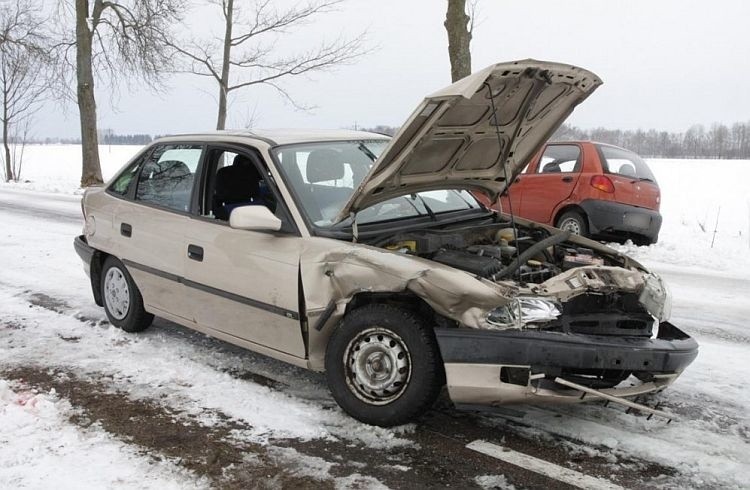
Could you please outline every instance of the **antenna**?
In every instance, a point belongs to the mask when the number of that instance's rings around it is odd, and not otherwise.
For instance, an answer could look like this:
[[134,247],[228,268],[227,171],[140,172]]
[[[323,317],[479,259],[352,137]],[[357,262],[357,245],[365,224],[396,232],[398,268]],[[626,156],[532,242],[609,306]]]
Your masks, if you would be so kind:
[[[506,160],[502,161],[504,178],[506,186],[504,191],[508,196],[509,212],[511,220],[511,225],[516,243],[517,270],[520,272],[521,265],[520,258],[520,249],[518,246],[518,236],[510,191],[510,183],[508,179]],[[486,85],[492,108],[495,130],[497,138],[498,148],[502,148],[502,138],[499,127],[498,116],[491,87],[487,81],[483,82]],[[500,200],[501,195],[498,195],[496,202]]]

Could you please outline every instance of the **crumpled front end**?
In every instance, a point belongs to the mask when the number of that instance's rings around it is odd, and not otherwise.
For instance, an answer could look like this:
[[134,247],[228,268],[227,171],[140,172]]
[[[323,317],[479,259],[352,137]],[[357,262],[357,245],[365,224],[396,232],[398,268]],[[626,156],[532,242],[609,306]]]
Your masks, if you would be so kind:
[[698,354],[697,342],[669,322],[671,297],[663,280],[636,262],[600,244],[562,232],[520,220],[516,231],[503,222],[436,232],[431,230],[405,232],[374,239],[368,244],[349,244],[314,255],[300,265],[310,331],[310,365],[320,366],[328,336],[358,297],[369,295],[375,301],[415,301],[431,313],[445,369],[450,397],[456,404],[483,405],[545,401],[579,401],[584,389],[620,397],[660,390],[672,383]]

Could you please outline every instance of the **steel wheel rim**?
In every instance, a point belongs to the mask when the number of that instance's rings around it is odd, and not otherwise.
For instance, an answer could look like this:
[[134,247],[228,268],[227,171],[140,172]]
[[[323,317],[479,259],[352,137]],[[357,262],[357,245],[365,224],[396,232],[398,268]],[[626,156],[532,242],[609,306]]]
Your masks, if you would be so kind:
[[572,218],[566,218],[561,224],[559,228],[566,231],[570,231],[572,233],[577,235],[581,235],[581,228],[580,224],[576,219]]
[[352,392],[361,400],[372,405],[384,405],[392,402],[401,396],[408,385],[411,374],[411,361],[409,352],[402,338],[387,328],[373,327],[360,332],[347,346],[343,358],[347,384]]
[[117,320],[122,320],[128,315],[130,299],[128,283],[122,270],[116,267],[112,267],[106,272],[104,283],[104,297],[108,312]]

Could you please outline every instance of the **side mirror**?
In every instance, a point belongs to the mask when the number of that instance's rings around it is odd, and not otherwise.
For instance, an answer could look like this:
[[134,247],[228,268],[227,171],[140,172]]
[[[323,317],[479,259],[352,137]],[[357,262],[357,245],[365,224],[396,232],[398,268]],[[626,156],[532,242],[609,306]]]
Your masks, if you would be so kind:
[[230,214],[229,224],[231,228],[238,229],[260,231],[280,231],[282,224],[281,220],[274,215],[266,206],[260,205],[248,205],[238,207],[232,210]]

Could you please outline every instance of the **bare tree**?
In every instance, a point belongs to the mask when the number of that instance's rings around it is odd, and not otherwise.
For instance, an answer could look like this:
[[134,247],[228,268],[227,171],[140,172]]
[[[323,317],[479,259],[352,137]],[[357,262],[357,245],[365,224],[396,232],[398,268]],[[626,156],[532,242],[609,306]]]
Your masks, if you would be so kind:
[[[112,94],[120,78],[137,77],[157,90],[163,73],[171,71],[171,61],[165,42],[171,35],[171,28],[180,21],[186,6],[186,0],[61,0],[61,14],[73,17],[75,26],[74,39],[67,33],[60,33],[63,40],[60,44],[62,62],[75,74],[76,100],[79,108],[82,149],[82,187],[102,183],[102,177],[98,149],[95,79],[109,83]],[[71,60],[70,50],[75,48],[75,61]]]
[[454,82],[471,74],[471,59],[470,44],[472,37],[476,8],[476,1],[470,1],[468,7],[468,13],[466,0],[448,0],[448,5],[444,25],[446,29],[448,37],[448,50],[451,67],[451,77]]
[[283,79],[331,69],[339,65],[349,63],[365,53],[363,34],[351,39],[338,38],[286,56],[276,49],[276,42],[281,37],[325,14],[333,11],[345,0],[313,0],[286,8],[278,8],[272,0],[249,0],[240,7],[239,0],[214,0],[210,2],[220,8],[223,22],[223,31],[221,35],[208,39],[190,39],[172,42],[172,47],[185,63],[181,71],[213,79],[218,86],[218,102],[217,129],[224,129],[227,121],[228,96],[233,92],[247,87],[263,85],[272,87],[285,99],[298,108],[303,108],[281,84]]
[[[48,88],[46,73],[49,61],[44,45],[46,40],[41,34],[43,21],[40,12],[30,0],[21,0],[13,4],[0,7],[0,104],[0,122],[2,126],[4,173],[6,181],[16,180],[20,178],[24,146],[28,135],[31,118],[39,107]],[[20,143],[21,149],[17,151]]]

